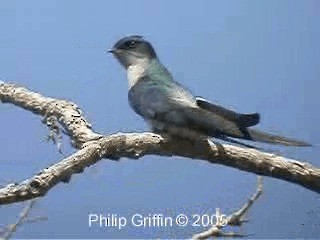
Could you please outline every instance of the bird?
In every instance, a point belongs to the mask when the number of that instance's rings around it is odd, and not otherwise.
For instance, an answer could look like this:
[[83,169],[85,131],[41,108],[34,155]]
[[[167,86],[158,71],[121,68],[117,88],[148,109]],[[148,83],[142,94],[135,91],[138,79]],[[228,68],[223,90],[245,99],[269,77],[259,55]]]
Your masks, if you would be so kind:
[[168,70],[161,62],[152,44],[142,36],[136,35],[130,35],[122,38],[116,42],[112,48],[108,50],[126,70],[128,82],[128,100],[132,109],[139,115],[150,125],[153,132],[161,134],[165,133],[175,137],[179,137],[195,141],[200,138],[204,138],[208,139],[212,138],[246,145],[240,140],[246,140],[280,145],[305,147],[312,145],[306,142],[272,134],[252,128],[260,122],[260,113],[239,113],[221,106],[213,103],[201,97],[195,96],[186,88],[176,81]]

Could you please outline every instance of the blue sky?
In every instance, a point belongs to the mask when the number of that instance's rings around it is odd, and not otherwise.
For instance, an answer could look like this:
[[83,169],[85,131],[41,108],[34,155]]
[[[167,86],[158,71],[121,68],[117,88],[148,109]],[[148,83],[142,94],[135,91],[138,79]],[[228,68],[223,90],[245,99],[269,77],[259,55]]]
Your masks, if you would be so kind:
[[[17,83],[48,96],[74,101],[81,107],[96,131],[105,134],[120,132],[141,132],[147,130],[146,123],[131,110],[127,101],[127,82],[125,72],[113,57],[103,52],[109,48],[121,37],[132,34],[142,35],[152,42],[160,58],[172,73],[176,80],[188,87],[195,95],[199,95],[240,112],[260,112],[262,116],[260,129],[309,141],[317,146],[310,148],[293,148],[264,146],[285,156],[306,161],[319,167],[319,128],[316,124],[320,122],[319,106],[320,48],[319,1],[188,1],[115,1],[18,1],[3,1],[0,7],[0,79]],[[21,238],[59,238],[188,237],[204,229],[198,227],[146,228],[126,227],[120,231],[115,228],[88,227],[88,213],[116,214],[127,217],[135,213],[148,214],[162,213],[168,216],[175,216],[180,213],[193,214],[214,213],[214,208],[219,207],[223,213],[228,213],[243,204],[256,187],[256,175],[204,162],[177,157],[147,156],[137,161],[123,159],[119,162],[103,160],[81,174],[74,176],[69,184],[60,184],[50,191],[47,196],[39,201],[32,212],[32,216],[48,216],[48,221],[24,225],[14,237]],[[264,183],[265,192],[249,213],[250,222],[243,227],[242,232],[257,238],[272,238],[319,237],[320,208],[319,195],[295,185],[266,177]],[[60,155],[54,145],[46,142],[47,128],[41,124],[41,118],[11,105],[4,104],[0,106],[1,120],[1,133],[0,184],[21,181],[35,174],[41,169],[74,152],[65,136],[63,146],[64,156]],[[5,225],[14,222],[23,203],[0,207],[0,224]]]

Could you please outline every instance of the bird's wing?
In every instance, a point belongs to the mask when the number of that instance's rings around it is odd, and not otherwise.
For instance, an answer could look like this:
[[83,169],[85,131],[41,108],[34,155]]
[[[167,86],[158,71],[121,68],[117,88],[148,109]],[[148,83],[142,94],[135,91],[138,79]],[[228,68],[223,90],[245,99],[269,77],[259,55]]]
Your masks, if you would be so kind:
[[201,108],[209,111],[215,114],[217,114],[231,121],[238,123],[240,126],[247,127],[253,126],[258,124],[260,120],[260,115],[257,113],[245,114],[241,114],[228,109],[222,107],[218,105],[211,103],[205,99],[200,97],[196,97],[196,101],[197,105]]
[[144,77],[138,81],[135,85],[131,87],[128,94],[128,98],[130,105],[136,113],[140,115],[144,118],[150,120],[157,118],[158,116],[170,111],[171,106],[168,101],[168,99],[161,90],[160,87],[154,84]]
[[197,108],[196,101],[188,91],[184,89],[178,84],[174,82],[162,82],[154,80],[153,81],[146,76],[138,81],[129,91],[128,96],[129,103],[136,113],[149,120],[172,121],[174,122],[179,120],[179,116],[173,116],[175,112],[179,112],[182,108],[186,107],[187,108],[192,106]]
[[205,109],[198,106],[196,99],[192,96],[190,92],[177,83],[172,81],[163,83],[159,83],[159,81],[152,81],[146,77],[144,77],[137,82],[129,91],[129,102],[134,111],[146,119],[164,123],[168,125],[172,125],[179,127],[191,129],[209,136],[216,136],[220,134],[224,134],[236,136],[241,136],[243,135],[242,131],[237,122],[235,122],[216,112]]
[[[263,142],[292,146],[310,146],[310,144],[300,141],[284,137],[261,132],[257,130],[248,128],[243,125],[254,125],[259,121],[259,117],[255,114],[251,115],[242,115],[216,105],[210,103],[206,101],[193,98],[191,94],[180,85],[174,82],[160,84],[156,81],[151,81],[147,78],[139,80],[137,84],[131,88],[129,92],[129,101],[132,108],[140,115],[147,120],[150,120],[152,124],[159,122],[161,127],[153,125],[154,130],[167,130],[178,128],[178,134],[190,133],[194,132],[218,138],[230,137]],[[247,117],[250,120],[239,120]]]

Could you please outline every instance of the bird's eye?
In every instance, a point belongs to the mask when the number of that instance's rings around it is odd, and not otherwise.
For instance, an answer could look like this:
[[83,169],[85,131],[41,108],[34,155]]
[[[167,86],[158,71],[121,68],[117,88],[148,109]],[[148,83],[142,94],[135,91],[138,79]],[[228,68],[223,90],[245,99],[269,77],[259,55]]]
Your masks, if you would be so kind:
[[134,48],[136,46],[137,42],[134,40],[130,40],[132,41],[128,41],[127,44],[126,43],[128,50],[130,48]]

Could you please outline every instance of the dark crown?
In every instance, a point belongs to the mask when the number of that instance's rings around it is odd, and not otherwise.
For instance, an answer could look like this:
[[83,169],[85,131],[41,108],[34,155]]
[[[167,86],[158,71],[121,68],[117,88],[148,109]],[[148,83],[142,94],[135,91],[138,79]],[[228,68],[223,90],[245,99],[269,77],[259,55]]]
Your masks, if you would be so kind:
[[146,54],[150,57],[152,58],[156,58],[157,57],[154,49],[150,43],[151,42],[146,41],[142,36],[135,35],[131,36],[125,37],[119,40],[114,46],[115,49],[128,50],[132,50],[141,53]]

